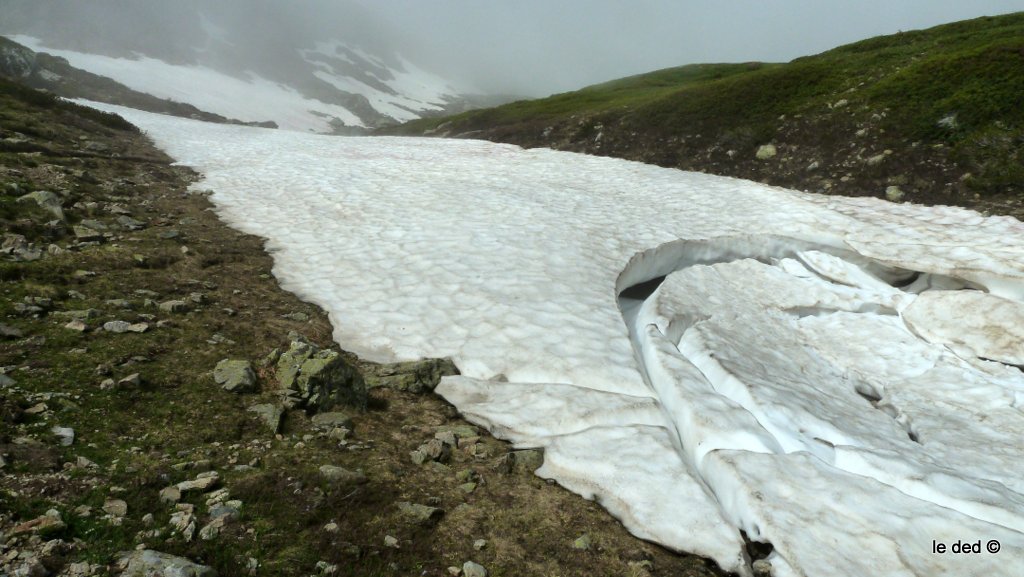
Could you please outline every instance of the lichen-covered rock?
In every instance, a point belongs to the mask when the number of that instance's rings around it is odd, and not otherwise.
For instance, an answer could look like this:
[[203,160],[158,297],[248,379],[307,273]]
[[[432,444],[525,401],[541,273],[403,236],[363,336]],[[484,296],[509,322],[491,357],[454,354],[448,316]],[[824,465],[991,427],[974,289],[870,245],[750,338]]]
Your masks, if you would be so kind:
[[174,486],[182,493],[197,492],[204,492],[216,487],[220,480],[219,475],[216,471],[202,472],[193,480],[181,482]]
[[59,219],[64,221],[65,217],[62,207],[62,201],[60,197],[51,191],[39,190],[20,197],[17,201],[22,202],[30,201],[35,203],[41,208],[49,212]]
[[187,559],[151,550],[122,552],[118,565],[122,570],[121,577],[216,577],[217,573],[213,568],[195,563]]
[[276,434],[279,430],[283,414],[283,410],[279,405],[269,404],[259,404],[248,407],[248,411],[255,413],[258,418],[265,424],[272,434]]
[[450,359],[444,358],[385,364],[364,363],[360,368],[369,388],[382,387],[415,393],[420,393],[434,390],[443,376],[458,375],[459,371]]
[[443,517],[444,513],[443,509],[420,504],[416,504],[408,502],[399,502],[397,505],[401,515],[405,520],[412,524],[423,526],[433,526]]
[[187,312],[189,306],[185,301],[177,300],[169,300],[171,301],[166,301],[159,304],[159,309],[165,312],[178,313]]
[[344,405],[365,408],[367,401],[367,386],[360,372],[337,351],[320,349],[314,345],[303,341],[293,341],[289,349],[281,354],[277,364],[277,373],[281,389],[291,396],[298,397],[308,411],[327,410],[339,405]]
[[765,160],[773,158],[777,155],[777,148],[772,144],[766,144],[760,146],[757,150],[755,155],[758,160]]
[[325,412],[313,416],[311,420],[313,426],[322,429],[327,429],[329,430],[340,427],[353,430],[353,423],[351,417],[345,413],[339,412]]
[[514,451],[509,455],[512,459],[512,467],[516,470],[518,470],[532,473],[542,466],[544,461],[544,454],[542,449],[529,449],[525,450]]
[[366,476],[361,472],[357,471],[352,471],[341,467],[329,465],[322,465],[319,470],[321,477],[333,485],[341,486],[365,484],[367,480]]
[[488,573],[486,569],[483,566],[471,561],[468,561],[464,563],[462,570],[464,577],[487,577]]
[[36,534],[43,538],[47,538],[57,534],[64,530],[66,526],[59,511],[52,509],[47,511],[44,515],[14,527],[9,531],[9,535],[14,536],[29,533]]
[[224,359],[219,362],[214,370],[214,379],[216,383],[222,386],[222,388],[230,392],[240,393],[251,392],[256,389],[257,380],[251,364],[248,360],[238,360]]
[[79,242],[101,242],[104,238],[103,233],[99,231],[86,226],[76,225],[72,227],[74,235]]

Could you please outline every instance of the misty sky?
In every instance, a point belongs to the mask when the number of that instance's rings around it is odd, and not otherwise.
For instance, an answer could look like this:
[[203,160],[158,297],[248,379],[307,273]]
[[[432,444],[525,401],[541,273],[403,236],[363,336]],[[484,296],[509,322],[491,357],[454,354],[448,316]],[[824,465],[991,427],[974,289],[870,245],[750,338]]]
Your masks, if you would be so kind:
[[[210,21],[232,33],[221,46],[231,69],[291,70],[297,50],[314,46],[317,40],[338,38],[386,58],[395,50],[422,67],[446,77],[458,87],[474,87],[482,93],[529,96],[541,96],[662,68],[700,62],[786,61],[866,38],[982,16],[1024,11],[1024,0],[88,0],[0,0],[0,32],[36,35],[58,47],[87,51],[141,53],[187,62],[206,44],[206,27],[198,23]],[[206,51],[201,56],[209,60],[217,55]]]
[[958,20],[1024,10],[1024,0],[503,0],[359,0],[366,8],[388,22],[434,70],[467,79],[485,91],[537,95],[560,92],[619,77],[694,62],[785,61],[872,36],[922,28]]

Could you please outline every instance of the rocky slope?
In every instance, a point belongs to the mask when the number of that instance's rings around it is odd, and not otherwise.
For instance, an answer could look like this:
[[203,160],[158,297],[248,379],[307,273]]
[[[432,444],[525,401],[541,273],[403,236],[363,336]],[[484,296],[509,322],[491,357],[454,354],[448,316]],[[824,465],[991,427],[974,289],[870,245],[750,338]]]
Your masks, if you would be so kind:
[[8,78],[26,86],[47,91],[64,98],[73,99],[84,99],[121,105],[152,112],[167,114],[211,122],[256,125],[276,129],[276,124],[272,122],[243,122],[201,110],[191,105],[157,97],[136,91],[110,79],[73,67],[64,59],[44,53],[38,53],[7,38],[0,37],[0,77]]
[[628,78],[536,101],[520,102],[448,118],[414,121],[384,133],[467,137],[619,157],[671,167],[739,177],[807,191],[854,196],[872,196],[928,204],[953,204],[1024,217],[1024,112],[1019,96],[1024,90],[1024,13],[955,23],[930,29],[871,39],[784,64],[751,63],[691,65]]
[[117,0],[97,0],[87,5],[70,0],[55,0],[46,4],[8,0],[0,4],[5,16],[0,33],[13,35],[36,50],[67,58],[73,66],[119,81],[137,91],[190,104],[207,111],[247,121],[276,121],[282,128],[347,134],[422,117],[450,114],[510,100],[475,94],[471,88],[456,86],[408,59],[416,54],[401,55],[381,38],[402,38],[402,31],[385,31],[386,26],[353,2],[326,2],[302,12],[280,3],[230,0],[215,3],[187,0],[172,3],[143,1],[126,4]]
[[443,361],[389,365],[368,364],[332,347],[327,315],[278,287],[260,239],[235,232],[219,221],[205,195],[185,191],[196,175],[171,163],[127,122],[0,79],[0,495],[0,574],[81,576],[175,570],[192,575],[650,575],[719,575],[709,562],[637,541],[600,508],[530,474],[544,457],[535,451],[514,451],[463,420],[429,390],[452,366]]

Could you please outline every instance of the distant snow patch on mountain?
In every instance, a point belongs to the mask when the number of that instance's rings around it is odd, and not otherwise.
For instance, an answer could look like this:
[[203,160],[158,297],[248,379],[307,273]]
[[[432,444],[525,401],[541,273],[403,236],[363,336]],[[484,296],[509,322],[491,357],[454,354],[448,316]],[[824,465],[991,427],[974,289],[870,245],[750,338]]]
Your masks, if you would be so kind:
[[247,79],[233,77],[207,67],[190,65],[176,65],[141,55],[134,59],[113,57],[49,48],[36,38],[22,35],[10,36],[15,41],[39,52],[44,52],[67,59],[71,65],[110,78],[138,91],[193,105],[200,109],[245,121],[275,121],[282,129],[299,131],[332,132],[332,118],[349,126],[365,127],[364,123],[356,114],[341,106],[307,98],[294,89],[268,80],[251,73]]
[[314,49],[299,51],[314,68],[314,75],[341,91],[365,96],[372,107],[380,113],[400,122],[421,118],[423,112],[442,112],[447,104],[459,98],[459,91],[438,76],[423,70],[401,57],[396,57],[396,63],[390,66],[381,59],[340,41],[319,42]]

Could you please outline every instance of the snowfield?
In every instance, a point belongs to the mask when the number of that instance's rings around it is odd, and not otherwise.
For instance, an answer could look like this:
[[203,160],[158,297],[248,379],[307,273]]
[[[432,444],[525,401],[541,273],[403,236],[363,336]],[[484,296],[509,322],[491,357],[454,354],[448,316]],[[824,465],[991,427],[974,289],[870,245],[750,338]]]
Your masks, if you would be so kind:
[[[773,575],[891,575],[1016,576],[1024,559],[1024,285],[1024,225],[1012,218],[987,218],[963,209],[896,205],[877,200],[815,196],[743,181],[616,160],[473,141],[329,137],[201,123],[104,106],[142,127],[172,156],[202,173],[222,216],[236,228],[265,237],[283,286],[329,311],[338,344],[367,358],[384,361],[451,356],[463,374],[445,379],[437,390],[471,419],[521,447],[544,447],[545,463],[537,472],[588,498],[596,498],[637,536],[712,558],[729,572],[752,574],[744,540],[771,542]],[[932,544],[958,542],[981,543],[979,554],[935,554]]]

